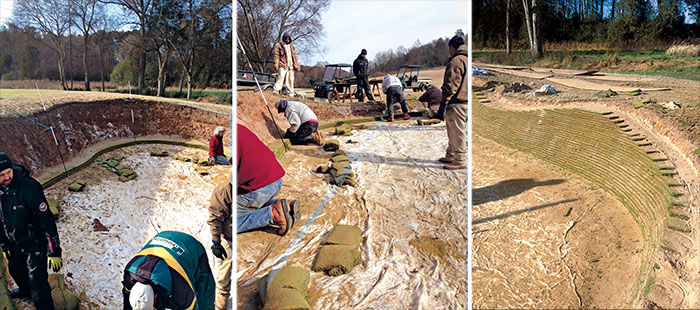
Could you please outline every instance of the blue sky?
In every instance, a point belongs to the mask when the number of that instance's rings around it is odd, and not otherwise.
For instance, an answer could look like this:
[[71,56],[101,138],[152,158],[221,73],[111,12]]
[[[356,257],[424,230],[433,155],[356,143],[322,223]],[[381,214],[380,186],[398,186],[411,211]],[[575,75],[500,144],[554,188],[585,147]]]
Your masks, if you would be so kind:
[[312,57],[308,65],[312,65],[319,61],[326,61],[330,63],[352,63],[363,48],[368,50],[368,59],[373,60],[377,52],[391,49],[395,51],[401,45],[409,49],[417,39],[424,44],[441,37],[452,37],[457,29],[461,29],[467,34],[467,7],[472,1],[433,0],[429,1],[378,1],[334,0],[328,10],[323,15],[322,23],[325,29],[326,39],[322,44],[326,46],[326,52],[322,54],[318,53]]

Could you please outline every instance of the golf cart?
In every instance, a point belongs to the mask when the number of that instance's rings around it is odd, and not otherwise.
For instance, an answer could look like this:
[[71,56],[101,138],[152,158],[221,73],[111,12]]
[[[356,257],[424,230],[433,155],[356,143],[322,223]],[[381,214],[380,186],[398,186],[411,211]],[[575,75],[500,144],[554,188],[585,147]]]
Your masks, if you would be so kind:
[[[254,76],[256,76],[262,90],[268,92],[273,91],[274,85],[277,79],[277,74],[275,71],[274,73],[256,72],[254,73],[249,70],[240,70],[240,68],[237,72],[237,85],[242,86],[251,86],[255,87],[256,85]],[[274,62],[267,60],[265,61],[251,60],[251,63],[259,64],[263,68],[270,67],[266,64],[271,64]],[[284,85],[280,91],[280,92],[285,95],[289,94],[289,89]]]
[[400,79],[405,89],[411,88],[414,92],[420,91],[424,91],[428,88],[431,78],[419,78],[420,66],[418,65],[405,65],[400,67],[397,77]]
[[339,100],[343,94],[346,87],[351,87],[356,83],[355,78],[352,73],[352,65],[343,63],[331,64],[326,65],[324,71],[321,82],[320,82],[314,86],[314,97],[323,98],[330,100]]

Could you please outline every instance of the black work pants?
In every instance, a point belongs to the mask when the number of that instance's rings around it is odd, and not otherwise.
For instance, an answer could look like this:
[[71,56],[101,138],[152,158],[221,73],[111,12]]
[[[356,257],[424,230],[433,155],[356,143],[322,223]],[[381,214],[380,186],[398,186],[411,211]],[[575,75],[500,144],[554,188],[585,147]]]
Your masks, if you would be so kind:
[[10,251],[10,256],[8,259],[8,267],[10,274],[23,295],[30,295],[34,303],[37,310],[53,310],[54,306],[51,294],[51,289],[48,281],[47,262],[47,254],[45,250],[41,251],[31,251],[23,250],[13,245]]
[[286,133],[284,138],[290,139],[291,143],[294,145],[305,145],[314,142],[312,135],[318,128],[318,124],[319,123],[315,122],[308,121],[301,124],[295,133],[288,130]]
[[366,77],[356,77],[357,81],[357,88],[356,92],[358,96],[358,99],[361,98],[362,93],[363,89],[368,99],[369,100],[374,101],[374,98],[370,89],[369,83],[368,81],[368,77],[364,76]]
[[408,112],[407,106],[404,97],[402,88],[399,86],[392,86],[387,89],[386,96],[388,116],[394,114],[394,104],[398,102],[401,106],[402,112],[407,114]]

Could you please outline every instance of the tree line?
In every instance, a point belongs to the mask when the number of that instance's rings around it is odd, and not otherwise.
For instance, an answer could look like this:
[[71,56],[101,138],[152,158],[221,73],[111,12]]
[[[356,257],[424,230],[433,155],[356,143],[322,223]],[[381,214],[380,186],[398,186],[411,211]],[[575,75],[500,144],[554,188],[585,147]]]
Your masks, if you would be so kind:
[[475,48],[504,48],[509,51],[511,47],[521,48],[529,46],[533,56],[540,57],[543,42],[578,42],[607,44],[612,47],[638,46],[660,42],[668,43],[679,40],[686,40],[696,38],[700,35],[700,0],[514,0],[485,0],[473,2],[473,43]]
[[191,98],[193,87],[231,88],[231,2],[224,0],[15,0],[12,18],[7,26],[0,29],[0,79],[31,79],[46,78],[60,81],[63,90],[73,87],[66,82],[82,76],[85,90],[92,90],[91,81],[101,80],[103,89],[106,80],[122,85],[129,83],[138,91],[145,93],[149,87],[155,88],[158,96],[165,95],[165,87],[178,82],[182,91],[183,83],[187,88],[187,98]]

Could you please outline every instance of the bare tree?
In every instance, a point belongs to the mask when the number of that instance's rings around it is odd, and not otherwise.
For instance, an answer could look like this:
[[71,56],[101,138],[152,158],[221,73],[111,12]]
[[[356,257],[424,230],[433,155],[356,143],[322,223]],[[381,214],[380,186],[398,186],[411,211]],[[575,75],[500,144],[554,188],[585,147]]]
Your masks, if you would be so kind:
[[14,4],[13,13],[15,22],[19,25],[36,28],[42,35],[44,39],[40,41],[56,53],[58,57],[58,66],[62,89],[66,90],[66,83],[64,61],[66,57],[65,51],[64,38],[65,34],[70,26],[69,21],[69,6],[61,0],[16,0]]
[[157,87],[157,96],[165,96],[165,90],[167,78],[167,66],[169,62],[172,51],[168,38],[173,36],[174,29],[168,22],[168,16],[175,13],[170,10],[174,7],[169,5],[163,1],[155,0],[149,20],[149,32],[154,35],[149,36],[150,47],[156,54],[158,70]]
[[505,38],[506,52],[507,54],[511,54],[510,30],[510,18],[511,4],[511,0],[505,0],[506,2],[506,19]]
[[105,3],[119,5],[126,11],[134,14],[138,20],[140,38],[139,36],[139,72],[138,87],[141,91],[145,89],[145,78],[146,56],[146,45],[147,21],[148,15],[153,3],[153,0],[106,0]]
[[90,91],[89,71],[88,64],[88,51],[90,43],[90,37],[95,31],[95,27],[100,17],[95,14],[100,14],[103,10],[102,6],[98,4],[98,0],[69,0],[72,4],[73,23],[81,32],[83,36],[83,65],[85,84],[85,91]]
[[321,15],[330,5],[330,0],[238,0],[238,35],[242,45],[248,55],[255,60],[268,60],[272,58],[272,48],[275,42],[280,41],[284,32],[288,32],[294,41],[299,57],[306,60],[318,50],[319,42],[323,35],[323,26],[321,22]]
[[105,92],[105,54],[110,54],[114,58],[115,50],[115,43],[114,38],[111,32],[117,28],[118,23],[114,16],[110,14],[105,14],[102,12],[97,16],[95,29],[100,29],[93,35],[99,58],[99,66],[101,81],[101,90]]
[[226,0],[188,0],[184,1],[162,0],[165,1],[173,1],[168,4],[179,9],[167,16],[169,25],[173,28],[172,35],[166,37],[176,59],[181,66],[187,79],[187,84],[188,88],[187,95],[188,100],[192,97],[193,68],[198,40],[210,37],[214,30],[209,24],[231,3]]
[[539,30],[539,7],[538,0],[522,0],[523,2],[525,16],[528,33],[528,39],[530,44],[531,50],[531,56],[536,59],[541,57],[542,50],[540,42]]

